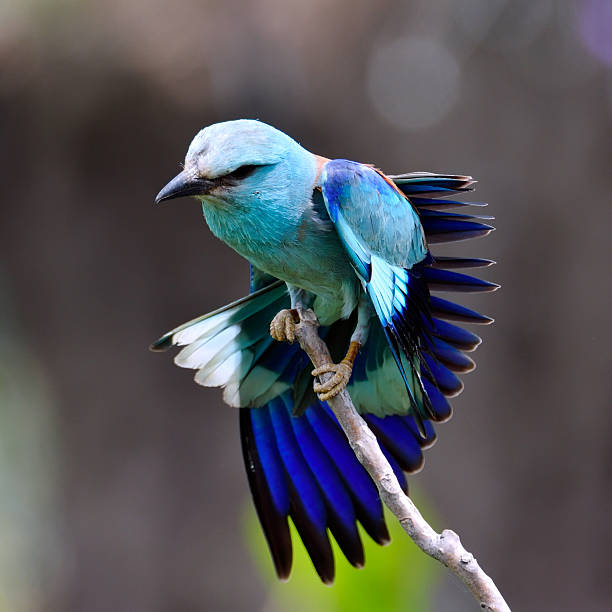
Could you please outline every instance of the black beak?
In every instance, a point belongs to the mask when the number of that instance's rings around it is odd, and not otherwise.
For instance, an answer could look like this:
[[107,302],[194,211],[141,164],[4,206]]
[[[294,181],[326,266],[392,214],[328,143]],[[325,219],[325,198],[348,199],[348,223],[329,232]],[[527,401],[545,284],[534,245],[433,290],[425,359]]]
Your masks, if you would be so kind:
[[187,175],[185,172],[181,172],[166,185],[158,194],[155,199],[155,204],[168,200],[186,196],[199,196],[206,195],[214,184],[214,182],[209,180]]

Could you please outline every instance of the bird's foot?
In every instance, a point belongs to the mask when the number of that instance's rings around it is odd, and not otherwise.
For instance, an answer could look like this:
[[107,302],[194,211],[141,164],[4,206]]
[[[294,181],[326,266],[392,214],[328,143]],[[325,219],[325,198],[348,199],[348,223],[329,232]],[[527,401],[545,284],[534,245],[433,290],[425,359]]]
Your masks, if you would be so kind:
[[295,340],[296,325],[300,322],[300,314],[298,309],[283,309],[276,314],[270,324],[270,334],[272,338],[280,342],[286,342],[293,343]]
[[314,382],[313,389],[321,401],[326,401],[338,395],[347,385],[351,377],[354,361],[358,353],[360,346],[358,342],[351,341],[349,349],[344,359],[339,364],[331,363],[325,364],[313,370],[311,375],[318,376],[327,373],[334,374],[329,379],[323,382]]
[[338,395],[347,385],[352,372],[352,365],[348,364],[343,361],[338,364],[329,363],[317,368],[311,372],[313,376],[319,376],[326,373],[331,373],[334,375],[323,383],[315,382],[313,388],[321,401],[326,401]]

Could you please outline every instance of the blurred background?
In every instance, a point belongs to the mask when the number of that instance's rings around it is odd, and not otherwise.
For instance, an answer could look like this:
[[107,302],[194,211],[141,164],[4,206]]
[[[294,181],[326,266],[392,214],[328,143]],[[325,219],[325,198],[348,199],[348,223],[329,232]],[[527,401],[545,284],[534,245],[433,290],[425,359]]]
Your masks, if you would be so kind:
[[451,250],[500,261],[484,275],[502,284],[502,291],[462,301],[496,318],[495,326],[478,329],[485,339],[451,422],[438,427],[439,442],[427,455],[425,469],[411,480],[416,496],[436,528],[453,527],[499,585],[514,610],[611,610],[612,403],[610,230],[612,223],[612,4],[606,0],[321,1],[157,0],[3,0],[0,8],[0,482],[0,611],[358,610],[363,609],[472,610],[475,604],[460,584],[398,536],[389,549],[369,549],[366,570],[341,569],[335,588],[319,587],[308,561],[299,562],[289,584],[277,585],[252,511],[240,451],[236,411],[222,405],[219,391],[200,388],[166,356],[147,352],[149,343],[174,326],[247,293],[247,264],[210,234],[195,203],[184,201],[153,208],[153,196],[177,171],[193,134],[208,123],[242,117],[259,118],[285,131],[316,153],[374,163],[389,173],[420,170],[467,173],[480,180],[475,199],[488,201],[499,231]]

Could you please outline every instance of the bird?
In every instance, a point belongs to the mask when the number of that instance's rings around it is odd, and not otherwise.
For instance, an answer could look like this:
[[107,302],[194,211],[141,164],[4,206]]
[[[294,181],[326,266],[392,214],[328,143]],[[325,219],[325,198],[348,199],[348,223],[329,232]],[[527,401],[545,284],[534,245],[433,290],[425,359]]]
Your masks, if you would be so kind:
[[[202,386],[223,388],[223,400],[237,409],[243,457],[252,496],[278,578],[287,581],[292,569],[291,519],[322,582],[333,584],[336,563],[328,535],[332,534],[349,563],[358,569],[364,565],[364,550],[357,523],[378,545],[391,541],[376,486],[351,449],[327,401],[346,387],[357,409],[372,430],[402,489],[408,491],[406,475],[422,469],[424,451],[436,441],[435,425],[452,417],[451,399],[464,389],[459,375],[474,370],[475,362],[467,355],[481,343],[481,338],[461,324],[490,324],[494,319],[434,294],[441,292],[489,292],[500,286],[455,270],[487,267],[496,262],[489,259],[434,255],[429,246],[489,235],[491,217],[463,212],[481,204],[456,199],[474,188],[475,181],[468,175],[416,172],[388,176],[371,164],[314,155],[285,133],[259,120],[239,119],[209,125],[197,133],[188,148],[182,171],[157,194],[155,204],[187,196],[199,201],[210,231],[250,263],[250,294],[171,330],[150,346],[152,350],[180,347],[173,361],[180,367],[196,370],[195,381]],[[304,310],[312,308],[320,324],[319,333],[329,348],[333,361],[315,370],[295,340],[296,326]]]

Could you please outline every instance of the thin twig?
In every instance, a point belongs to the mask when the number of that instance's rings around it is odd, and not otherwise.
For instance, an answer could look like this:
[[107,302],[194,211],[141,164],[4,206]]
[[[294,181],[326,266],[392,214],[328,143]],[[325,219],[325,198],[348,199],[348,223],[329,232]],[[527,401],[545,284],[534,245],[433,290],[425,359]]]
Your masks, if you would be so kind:
[[[475,557],[463,547],[457,534],[449,529],[439,534],[428,524],[412,501],[403,492],[390,465],[381,451],[376,438],[356,410],[346,389],[327,401],[346,435],[353,451],[373,480],[384,503],[398,519],[402,527],[419,548],[454,572],[470,590],[482,609],[492,612],[510,612],[509,608],[493,581],[480,567]],[[300,321],[296,328],[296,338],[316,368],[332,361],[326,343],[318,336],[318,320],[311,310],[301,310]]]

